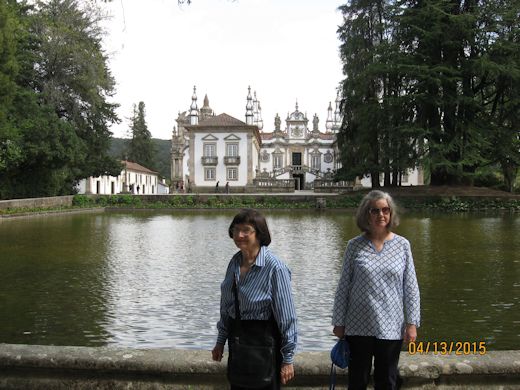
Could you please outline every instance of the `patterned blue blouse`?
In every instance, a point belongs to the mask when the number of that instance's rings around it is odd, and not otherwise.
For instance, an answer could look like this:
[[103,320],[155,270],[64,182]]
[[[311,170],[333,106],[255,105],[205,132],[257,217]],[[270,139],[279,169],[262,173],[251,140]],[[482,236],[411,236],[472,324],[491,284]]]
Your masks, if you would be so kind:
[[332,326],[345,326],[345,335],[372,336],[380,339],[395,340],[402,339],[404,330],[406,324],[420,325],[420,298],[416,275],[409,241],[395,233],[393,238],[385,242],[382,251],[378,253],[373,244],[365,235],[361,235],[349,241],[346,248],[343,271],[338,284],[333,307]]
[[235,318],[234,297],[232,290],[234,276],[238,282],[240,314],[242,320],[268,320],[273,313],[281,334],[281,351],[284,363],[292,363],[297,342],[296,314],[291,289],[291,274],[288,267],[269,251],[268,247],[262,246],[254,264],[244,278],[240,280],[240,263],[242,255],[240,251],[235,254],[229,263],[221,289],[220,320],[217,324],[218,334],[217,343],[224,345],[228,337],[227,322],[228,317]]

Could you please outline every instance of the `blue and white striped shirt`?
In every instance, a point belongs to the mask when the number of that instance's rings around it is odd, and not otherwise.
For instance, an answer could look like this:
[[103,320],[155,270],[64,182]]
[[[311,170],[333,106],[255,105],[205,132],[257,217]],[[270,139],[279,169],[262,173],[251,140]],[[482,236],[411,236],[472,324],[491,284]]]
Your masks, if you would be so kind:
[[228,337],[227,323],[228,317],[235,318],[235,308],[232,288],[234,276],[238,282],[239,301],[241,320],[268,320],[273,314],[281,334],[281,351],[284,363],[292,363],[297,342],[297,326],[296,314],[291,289],[291,273],[288,267],[274,255],[270,251],[266,246],[262,246],[254,264],[244,278],[240,280],[240,264],[242,256],[240,251],[235,254],[229,263],[221,289],[220,320],[217,324],[218,334],[217,343],[224,345]]

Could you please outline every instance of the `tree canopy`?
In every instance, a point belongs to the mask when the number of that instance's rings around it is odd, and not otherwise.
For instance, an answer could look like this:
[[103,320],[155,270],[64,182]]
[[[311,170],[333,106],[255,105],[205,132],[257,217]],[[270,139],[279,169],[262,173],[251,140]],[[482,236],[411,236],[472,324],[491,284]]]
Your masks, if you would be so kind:
[[11,0],[0,2],[0,198],[9,198],[69,194],[73,192],[75,183],[81,178],[120,171],[120,163],[108,156],[111,135],[108,125],[119,120],[114,112],[117,105],[107,102],[114,90],[114,82],[107,65],[107,59],[101,47],[102,32],[98,25],[99,17],[95,8],[85,7],[77,0],[53,0],[28,3]]
[[373,186],[379,186],[379,175],[384,174],[385,185],[399,185],[399,176],[409,169],[421,165],[429,171],[431,184],[452,184],[471,183],[478,168],[494,165],[499,166],[503,173],[505,187],[511,191],[520,165],[520,132],[518,124],[520,89],[520,22],[518,4],[516,0],[353,0],[340,8],[345,19],[338,31],[342,43],[341,52],[346,77],[343,83],[343,123],[338,139],[341,150],[342,166],[338,176],[350,179],[368,174],[373,178]]

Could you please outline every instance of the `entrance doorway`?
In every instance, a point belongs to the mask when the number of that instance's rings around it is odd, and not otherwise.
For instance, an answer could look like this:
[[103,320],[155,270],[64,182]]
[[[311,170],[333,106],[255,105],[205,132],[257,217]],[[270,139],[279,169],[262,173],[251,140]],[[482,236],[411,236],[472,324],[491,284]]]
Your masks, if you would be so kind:
[[305,183],[304,180],[304,175],[302,174],[293,174],[293,178],[295,181],[295,190],[303,190],[304,188]]

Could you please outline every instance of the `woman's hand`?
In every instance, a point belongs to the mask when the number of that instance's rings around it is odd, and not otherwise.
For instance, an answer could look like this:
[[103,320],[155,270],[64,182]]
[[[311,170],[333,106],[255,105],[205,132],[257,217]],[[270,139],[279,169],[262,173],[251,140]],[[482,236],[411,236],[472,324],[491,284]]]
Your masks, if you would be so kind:
[[212,351],[212,359],[215,361],[221,361],[223,356],[224,346],[223,344],[220,344],[216,343]]
[[281,383],[285,385],[286,384],[294,377],[294,368],[293,364],[282,363],[281,368],[280,376],[281,380]]
[[333,334],[339,338],[343,338],[345,334],[345,326],[335,326],[333,329]]
[[407,324],[404,332],[403,339],[405,343],[415,342],[417,337],[417,330],[416,326],[411,324]]

